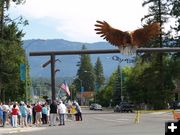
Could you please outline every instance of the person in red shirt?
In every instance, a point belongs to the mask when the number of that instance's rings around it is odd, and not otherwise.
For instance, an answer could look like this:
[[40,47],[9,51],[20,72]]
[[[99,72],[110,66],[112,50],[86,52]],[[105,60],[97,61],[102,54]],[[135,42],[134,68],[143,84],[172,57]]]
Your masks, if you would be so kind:
[[36,106],[35,105],[36,118],[36,125],[39,126],[41,125],[42,111],[42,107],[40,103],[38,102]]
[[17,118],[19,110],[16,108],[16,104],[14,104],[12,110],[11,115],[12,113],[12,124],[15,129],[17,126]]

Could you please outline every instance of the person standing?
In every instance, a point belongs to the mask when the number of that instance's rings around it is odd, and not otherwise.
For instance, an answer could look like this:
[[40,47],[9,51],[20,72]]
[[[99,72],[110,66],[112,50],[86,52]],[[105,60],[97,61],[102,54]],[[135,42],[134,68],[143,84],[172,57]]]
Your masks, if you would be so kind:
[[50,121],[50,107],[49,103],[46,103],[47,109],[47,123],[51,122]]
[[2,103],[0,101],[0,127],[2,125],[3,121],[3,114]]
[[43,124],[47,124],[47,118],[48,110],[46,104],[43,104],[42,107],[42,122]]
[[82,121],[82,111],[80,106],[75,100],[74,104],[76,107],[76,112],[75,117],[76,115],[76,121],[80,121],[78,120]]
[[56,101],[53,101],[50,105],[50,125],[48,126],[53,126],[51,125],[56,126],[56,122],[57,110],[57,106]]
[[2,106],[3,112],[3,127],[7,126],[6,125],[6,123],[9,111],[9,106],[8,105],[4,103]]
[[27,116],[28,112],[27,114],[28,111],[26,106],[24,102],[22,101],[21,100],[19,108],[21,115],[21,121],[22,127],[26,126],[27,128]]
[[17,109],[16,104],[14,104],[12,110],[11,109],[12,121],[12,126],[15,128],[17,128],[17,126],[18,114],[19,110]]
[[41,126],[42,112],[42,107],[40,102],[39,101],[35,107],[36,117],[35,115],[36,121],[36,126]]
[[28,126],[32,126],[32,109],[31,105],[27,105],[28,114],[27,119],[27,123],[30,125]]
[[70,99],[66,105],[67,109],[67,118],[71,120],[73,120],[72,111],[72,101],[71,103]]
[[64,125],[65,125],[65,121],[66,107],[65,105],[61,100],[60,103],[58,106],[58,110],[59,114],[60,122],[59,126]]
[[33,104],[32,105],[32,115],[33,119],[32,124],[36,124],[36,115],[35,106],[37,105]]

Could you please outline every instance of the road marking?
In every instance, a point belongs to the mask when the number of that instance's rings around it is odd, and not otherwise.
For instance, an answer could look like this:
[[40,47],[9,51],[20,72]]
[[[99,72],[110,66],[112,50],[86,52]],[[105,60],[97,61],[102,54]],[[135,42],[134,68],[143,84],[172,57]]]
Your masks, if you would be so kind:
[[132,120],[130,119],[114,119],[116,120],[102,118],[98,117],[100,118],[94,118],[93,116],[94,119],[106,121],[113,122],[122,122]]
[[121,120],[126,121],[131,119],[115,119],[117,120]]

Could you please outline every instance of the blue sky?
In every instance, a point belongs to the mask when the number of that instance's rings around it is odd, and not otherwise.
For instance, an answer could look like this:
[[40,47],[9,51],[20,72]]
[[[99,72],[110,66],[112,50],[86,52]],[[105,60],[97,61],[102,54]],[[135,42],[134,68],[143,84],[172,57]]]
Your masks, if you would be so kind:
[[104,40],[97,35],[94,30],[94,25],[97,20],[104,20],[108,22],[112,26],[120,29],[124,31],[131,31],[141,27],[141,19],[147,12],[147,7],[142,7],[143,0],[26,0],[25,4],[17,6],[12,3],[9,11],[12,17],[16,17],[21,15],[29,21],[29,25],[24,28],[25,35],[24,39],[63,39],[71,41],[86,42],[93,42],[102,41]]

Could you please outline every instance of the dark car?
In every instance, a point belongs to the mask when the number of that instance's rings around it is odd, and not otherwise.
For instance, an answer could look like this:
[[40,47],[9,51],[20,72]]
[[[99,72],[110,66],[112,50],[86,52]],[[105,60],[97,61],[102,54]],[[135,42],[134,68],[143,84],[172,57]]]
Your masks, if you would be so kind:
[[170,109],[175,109],[173,110],[177,109],[180,109],[180,101],[174,101],[170,103]]
[[101,110],[102,112],[102,106],[100,104],[94,103],[90,105],[89,109],[92,110]]
[[134,105],[128,102],[120,102],[120,104],[115,106],[114,108],[114,112],[133,112],[134,108]]

